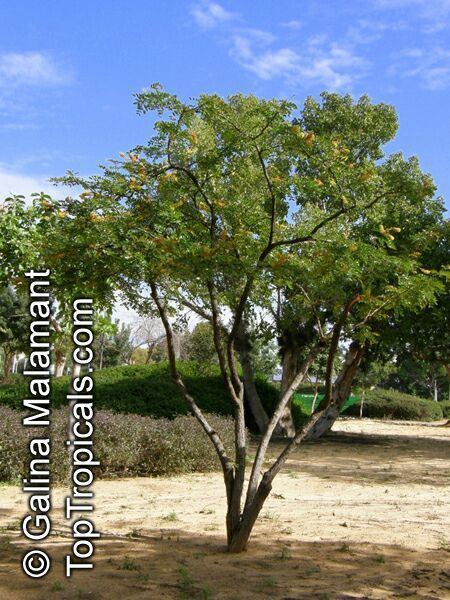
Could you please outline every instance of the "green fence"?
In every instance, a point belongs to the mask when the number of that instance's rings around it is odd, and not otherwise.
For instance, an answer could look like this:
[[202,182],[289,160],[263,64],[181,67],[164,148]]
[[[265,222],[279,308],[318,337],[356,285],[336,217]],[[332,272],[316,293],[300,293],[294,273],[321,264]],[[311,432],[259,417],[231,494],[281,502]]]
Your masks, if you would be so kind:
[[[301,406],[303,412],[310,415],[314,396],[313,394],[306,394],[296,393],[294,396],[294,402]],[[345,412],[347,408],[359,402],[360,400],[359,396],[351,395],[345,403],[342,409],[341,408],[341,413]],[[323,394],[318,394],[315,405],[317,407],[323,397]]]

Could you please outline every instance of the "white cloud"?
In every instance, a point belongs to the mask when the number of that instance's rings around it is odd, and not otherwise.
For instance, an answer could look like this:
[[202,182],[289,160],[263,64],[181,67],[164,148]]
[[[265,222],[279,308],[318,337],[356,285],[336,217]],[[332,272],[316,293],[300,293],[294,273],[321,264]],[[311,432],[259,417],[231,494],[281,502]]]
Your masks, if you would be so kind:
[[303,27],[303,22],[299,20],[292,20],[281,23],[281,26],[285,27],[289,29],[297,30]]
[[44,192],[55,198],[62,198],[68,195],[73,195],[77,193],[75,189],[66,188],[62,186],[55,187],[45,176],[33,176],[27,175],[17,172],[12,171],[0,166],[0,203],[7,197],[13,195],[23,195],[29,202],[31,199],[31,193]]
[[235,15],[223,8],[220,4],[213,2],[203,2],[203,3],[194,5],[191,9],[191,13],[198,25],[204,29],[211,29],[215,27],[219,24],[234,19]]
[[233,37],[233,46],[231,50],[232,57],[242,66],[248,70],[253,72],[262,79],[267,80],[277,76],[284,76],[292,74],[298,70],[299,56],[296,52],[288,48],[281,48],[277,50],[267,49],[261,50],[261,40],[257,40],[245,35],[238,34]]
[[[345,43],[330,43],[324,34],[312,36],[297,47],[277,44],[277,38],[272,32],[246,27],[237,26],[233,20],[239,17],[227,11],[220,4],[204,2],[193,7],[191,11],[198,25],[204,29],[211,29],[222,25],[221,31],[229,45],[230,56],[241,66],[263,80],[281,78],[289,85],[321,85],[331,89],[350,88],[368,67],[368,62],[355,53],[353,44],[347,40]],[[302,25],[301,21],[292,20],[281,23],[281,26],[298,30]]]
[[265,32],[260,32],[255,37],[254,30],[246,31],[233,35],[232,42],[231,55],[241,66],[254,73],[261,79],[268,80],[278,77],[286,80],[292,84],[311,84],[324,85],[331,89],[349,88],[368,66],[367,61],[357,55],[348,47],[334,43],[328,43],[325,36],[313,36],[298,51],[288,47],[274,48],[275,37]]
[[[448,17],[450,13],[450,0],[374,0],[375,7],[381,10],[396,10],[403,9],[410,19],[415,19],[420,22],[421,30],[425,33],[430,34],[434,34],[448,28]],[[428,23],[423,22],[428,20]]]
[[57,86],[69,83],[71,79],[70,75],[61,68],[52,58],[41,52],[28,52],[22,53],[16,52],[0,53],[0,87],[50,86]]
[[393,65],[391,69],[391,74],[401,77],[417,78],[421,83],[422,87],[432,91],[444,90],[450,86],[450,51],[443,47],[423,48],[414,48],[404,49],[398,56],[398,60]]

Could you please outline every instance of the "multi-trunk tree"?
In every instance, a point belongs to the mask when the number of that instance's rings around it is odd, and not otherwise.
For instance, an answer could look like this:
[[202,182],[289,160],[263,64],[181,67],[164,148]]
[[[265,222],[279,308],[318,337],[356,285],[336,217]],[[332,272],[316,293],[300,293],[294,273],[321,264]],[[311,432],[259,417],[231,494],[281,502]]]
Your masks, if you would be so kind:
[[[63,182],[83,187],[82,196],[52,204],[54,243],[47,251],[47,260],[58,271],[57,282],[75,280],[82,291],[109,302],[118,289],[125,301],[147,315],[157,314],[164,325],[171,376],[216,450],[223,472],[227,502],[226,530],[229,551],[239,552],[245,549],[254,524],[277,475],[294,449],[314,432],[337,401],[328,377],[326,401],[303,427],[295,432],[279,456],[266,468],[266,451],[293,393],[326,343],[333,353],[351,312],[354,329],[363,321],[397,299],[403,286],[400,276],[374,296],[366,289],[364,301],[356,291],[345,288],[348,297],[339,292],[337,306],[326,296],[331,316],[323,321],[332,332],[312,340],[272,415],[263,415],[262,433],[246,484],[248,464],[247,437],[244,416],[244,383],[249,353],[247,324],[273,297],[275,280],[292,290],[301,282],[308,289],[323,288],[314,263],[316,252],[324,252],[323,261],[335,266],[334,244],[342,245],[342,277],[346,271],[345,257],[354,251],[345,236],[357,228],[371,239],[380,235],[377,218],[372,218],[383,204],[409,203],[410,198],[432,198],[434,189],[429,177],[421,173],[415,161],[404,161],[399,155],[385,161],[381,148],[396,132],[395,111],[387,105],[373,105],[365,97],[354,103],[350,97],[324,93],[321,104],[308,100],[299,116],[293,103],[236,95],[226,99],[205,94],[189,104],[155,86],[136,96],[138,112],[158,111],[154,137],[87,180],[69,173]],[[212,323],[215,352],[234,412],[235,441],[233,450],[224,446],[222,439],[195,402],[178,369],[174,340],[174,323],[188,308]],[[412,276],[417,266],[413,255],[404,269]],[[381,235],[394,237],[387,222]],[[353,308],[364,304],[365,310],[353,316]],[[317,317],[311,309],[309,321]],[[236,358],[241,359],[243,377]],[[336,272],[331,277],[336,286]]]

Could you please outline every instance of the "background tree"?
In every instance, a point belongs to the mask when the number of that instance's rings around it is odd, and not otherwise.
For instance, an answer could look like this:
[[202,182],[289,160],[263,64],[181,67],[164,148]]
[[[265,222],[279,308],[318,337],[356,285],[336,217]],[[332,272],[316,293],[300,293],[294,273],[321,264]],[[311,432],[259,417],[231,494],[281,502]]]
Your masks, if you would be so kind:
[[158,345],[165,339],[165,335],[163,325],[159,319],[149,318],[145,316],[140,316],[135,319],[132,328],[132,341],[134,348],[134,353],[138,354],[136,351],[145,347],[145,352],[142,356],[142,364],[147,364],[151,362],[153,354]]
[[212,326],[209,322],[205,321],[196,324],[192,332],[185,335],[183,342],[183,348],[186,358],[204,364],[218,364],[217,356],[214,344],[214,334]]
[[94,330],[96,334],[92,345],[94,352],[94,366],[99,369],[126,364],[130,362],[133,350],[133,344],[131,338],[131,325],[126,325],[117,319],[114,323],[107,317],[97,316],[95,321]]
[[25,295],[14,290],[11,286],[6,286],[0,292],[0,345],[3,355],[2,384],[8,383],[14,357],[15,353],[26,352],[27,350],[29,336],[30,316],[28,310],[28,302]]

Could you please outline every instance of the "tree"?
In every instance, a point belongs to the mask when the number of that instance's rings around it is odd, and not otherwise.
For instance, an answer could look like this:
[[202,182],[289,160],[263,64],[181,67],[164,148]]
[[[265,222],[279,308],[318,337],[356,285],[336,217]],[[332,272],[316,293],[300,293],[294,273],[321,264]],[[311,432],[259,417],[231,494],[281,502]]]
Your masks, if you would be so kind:
[[[98,175],[87,179],[69,173],[62,181],[85,188],[81,198],[67,200],[60,206],[71,217],[54,223],[60,231],[51,252],[64,254],[60,279],[70,274],[94,294],[110,297],[112,289],[118,288],[130,304],[146,315],[158,313],[165,330],[171,375],[180,392],[214,446],[222,467],[227,499],[227,548],[233,552],[243,551],[275,477],[293,450],[316,429],[326,411],[337,402],[327,373],[326,403],[299,429],[267,470],[263,469],[270,439],[292,395],[322,348],[322,339],[312,344],[267,422],[257,450],[246,491],[247,443],[244,416],[244,382],[239,373],[235,355],[247,354],[247,325],[257,307],[273,295],[273,281],[280,272],[294,284],[296,266],[308,248],[323,247],[340,232],[358,224],[372,238],[377,230],[370,216],[390,197],[389,207],[407,200],[409,195],[429,197],[435,189],[418,170],[417,164],[397,157],[383,161],[381,146],[392,138],[396,129],[395,111],[389,106],[372,104],[364,97],[354,104],[350,97],[324,93],[321,104],[308,100],[299,118],[294,122],[295,106],[289,102],[236,95],[226,99],[205,94],[189,105],[156,86],[136,96],[138,113],[156,110],[160,117],[155,126],[155,136]],[[235,432],[234,456],[224,445],[219,432],[212,427],[187,388],[177,366],[173,322],[187,307],[212,324],[216,357],[234,410]],[[346,317],[361,298],[349,297],[337,312],[329,343],[333,360]],[[366,318],[394,300],[403,282],[398,282],[393,291],[387,290],[364,303]],[[313,262],[306,273],[316,281]],[[344,255],[353,251],[346,245]]]
[[147,364],[151,362],[153,354],[156,348],[165,338],[164,329],[160,320],[146,317],[147,316],[140,316],[135,319],[132,330],[132,341],[136,355],[138,356],[137,350],[140,350],[142,346],[146,345],[145,357],[142,363]]
[[254,368],[255,373],[263,377],[267,380],[271,380],[276,373],[279,366],[278,348],[276,342],[271,339],[269,340],[264,337],[256,336],[252,339],[251,358]]
[[17,293],[11,286],[3,288],[0,292],[0,346],[3,352],[3,370],[1,383],[8,383],[13,360],[15,353],[26,351],[28,342],[30,319],[26,297],[22,294]]
[[206,364],[217,364],[217,355],[215,350],[213,334],[213,329],[210,323],[206,321],[197,324],[191,333],[185,335],[183,346],[184,346],[184,351],[188,360],[192,360]]
[[94,328],[95,336],[93,344],[94,356],[95,354],[94,365],[99,369],[126,364],[130,362],[133,350],[133,344],[131,338],[131,326],[120,322],[118,319],[114,323],[107,317],[101,317],[97,316],[94,322]]
[[[401,319],[392,324],[387,334],[386,346],[391,349],[391,354],[395,354],[397,363],[411,374],[416,373],[412,378],[416,380],[417,390],[424,387],[431,386],[430,395],[437,396],[437,384],[444,371],[447,375],[448,385],[450,381],[450,288],[449,284],[450,274],[450,219],[442,219],[433,230],[431,238],[427,243],[423,243],[415,250],[419,253],[423,268],[429,274],[440,278],[443,284],[436,297],[436,301],[419,314],[410,311],[403,314]],[[400,370],[398,374],[400,379],[404,379]],[[422,379],[420,384],[417,379]]]

